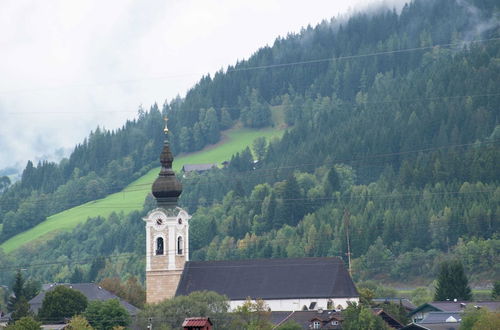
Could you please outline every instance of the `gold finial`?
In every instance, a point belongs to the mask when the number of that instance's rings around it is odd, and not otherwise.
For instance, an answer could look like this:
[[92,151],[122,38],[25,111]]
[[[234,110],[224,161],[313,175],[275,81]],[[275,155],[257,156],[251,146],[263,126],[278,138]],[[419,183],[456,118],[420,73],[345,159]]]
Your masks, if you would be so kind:
[[166,115],[164,118],[165,123],[164,132],[166,134],[168,134],[169,130],[167,126],[168,118]]

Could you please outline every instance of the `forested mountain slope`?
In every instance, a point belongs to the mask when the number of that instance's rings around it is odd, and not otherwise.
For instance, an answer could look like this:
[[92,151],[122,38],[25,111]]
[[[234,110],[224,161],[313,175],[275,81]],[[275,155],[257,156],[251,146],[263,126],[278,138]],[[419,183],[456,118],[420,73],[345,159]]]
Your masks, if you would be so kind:
[[[256,258],[340,255],[345,257],[347,223],[349,227],[356,279],[379,278],[394,280],[431,276],[440,260],[452,256],[461,257],[468,271],[478,280],[499,274],[500,178],[498,167],[500,160],[500,53],[499,8],[495,1],[411,1],[399,12],[386,9],[354,15],[345,21],[332,20],[276,40],[273,46],[260,49],[252,57],[210,77],[204,77],[186,95],[165,105],[163,111],[172,119],[172,145],[176,151],[196,150],[219,139],[219,131],[238,121],[251,128],[270,125],[270,106],[282,106],[289,129],[282,139],[270,142],[255,169],[249,149],[235,156],[227,169],[183,179],[184,190],[180,203],[192,213],[190,240],[192,259]],[[32,267],[32,273],[45,279],[69,280],[79,260],[90,268],[89,256],[110,256],[100,276],[131,273],[143,276],[144,234],[140,217],[153,206],[150,200],[143,211],[127,215],[114,214],[109,221],[95,219],[33,250],[17,252],[18,259],[30,264],[41,258],[57,261],[46,267]],[[153,110],[122,130],[128,134],[145,134],[137,125],[146,119],[161,126],[161,112]],[[150,151],[141,150],[143,159],[134,171],[150,164],[159,152],[158,142],[153,142]],[[97,164],[84,170],[99,177],[103,167]],[[136,162],[132,144],[125,153]],[[94,160],[88,150],[77,155]],[[9,196],[19,189],[13,186],[4,195]],[[6,256],[0,256],[7,263],[15,263]],[[101,161],[111,168],[111,159]],[[4,224],[11,218],[4,213]]]

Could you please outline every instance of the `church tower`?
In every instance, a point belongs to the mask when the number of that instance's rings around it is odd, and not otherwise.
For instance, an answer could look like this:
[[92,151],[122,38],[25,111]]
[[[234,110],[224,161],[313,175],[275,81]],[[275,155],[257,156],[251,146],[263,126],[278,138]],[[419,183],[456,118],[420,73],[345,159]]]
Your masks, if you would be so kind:
[[182,191],[182,185],[177,179],[172,168],[173,156],[170,150],[168,139],[168,129],[165,124],[165,140],[163,150],[160,156],[161,170],[152,187],[152,193],[157,202],[157,208],[149,212],[147,216],[143,219],[146,223],[146,303],[155,303],[174,296],[183,271],[185,262],[189,260],[189,249],[188,240],[190,216],[186,211],[177,206],[177,201]]

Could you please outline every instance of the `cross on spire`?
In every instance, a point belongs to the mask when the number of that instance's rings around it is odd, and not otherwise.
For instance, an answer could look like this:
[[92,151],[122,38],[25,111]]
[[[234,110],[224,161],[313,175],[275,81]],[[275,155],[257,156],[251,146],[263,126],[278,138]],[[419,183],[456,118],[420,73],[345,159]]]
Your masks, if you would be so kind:
[[164,118],[165,123],[164,132],[166,134],[168,134],[169,130],[167,126],[168,118],[166,115]]

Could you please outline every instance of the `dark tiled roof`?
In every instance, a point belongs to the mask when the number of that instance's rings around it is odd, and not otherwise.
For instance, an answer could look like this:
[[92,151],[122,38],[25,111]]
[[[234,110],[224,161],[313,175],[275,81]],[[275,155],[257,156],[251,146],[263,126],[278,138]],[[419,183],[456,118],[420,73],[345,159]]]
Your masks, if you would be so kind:
[[460,321],[462,317],[461,312],[429,312],[425,317],[424,319],[418,322],[419,324],[434,323],[445,323],[448,318],[453,317],[455,320]]
[[104,301],[111,299],[118,299],[121,305],[128,311],[130,315],[135,316],[139,311],[139,309],[122,299],[110,292],[93,283],[80,283],[76,284],[62,284],[44,285],[43,288],[46,289],[29,301],[30,306],[30,310],[37,314],[39,308],[41,308],[46,292],[52,290],[59,285],[63,285],[78,291],[85,295],[88,300],[91,301],[97,300]]
[[401,304],[406,310],[411,311],[417,308],[412,302],[405,298],[375,298],[374,297],[373,302],[380,304],[381,303],[386,303]]
[[371,309],[373,313],[374,314],[380,317],[392,328],[400,329],[404,326],[401,322],[381,308],[373,308]]
[[444,323],[428,324],[424,324],[412,323],[402,328],[401,330],[458,330],[460,326],[460,323]]
[[496,311],[500,309],[500,301],[479,301],[475,302],[459,301],[455,302],[451,301],[439,301],[435,302],[428,303],[443,311],[460,311],[464,309],[467,305],[478,306],[483,308],[487,308],[491,311]]
[[428,324],[423,324],[421,325],[425,328],[423,329],[434,330],[459,330],[460,326],[460,323],[436,323],[432,324],[430,323]]
[[336,329],[341,327],[340,323],[339,325],[335,326],[331,325],[331,321],[335,320],[339,321],[339,323],[343,320],[341,313],[333,310],[324,310],[320,311],[305,311],[283,312],[271,312],[270,321],[275,325],[280,325],[284,324],[289,321],[294,321],[301,325],[303,329],[310,329],[313,320],[318,320],[322,322],[322,329]]
[[294,312],[288,311],[272,311],[270,314],[269,321],[275,325],[277,325],[282,323]]
[[359,295],[341,259],[337,257],[329,258],[264,259],[220,261],[187,262],[178,287],[176,295],[187,295],[194,291],[211,290],[227,296],[231,300],[243,300],[249,297],[253,299],[261,298],[266,299],[320,298],[359,297]]
[[426,303],[418,307],[409,314],[413,315],[419,312],[435,311],[448,312],[454,312],[463,311],[466,307],[470,305],[488,309],[491,311],[496,311],[500,310],[500,301],[479,301],[475,302],[459,301],[437,301]]

